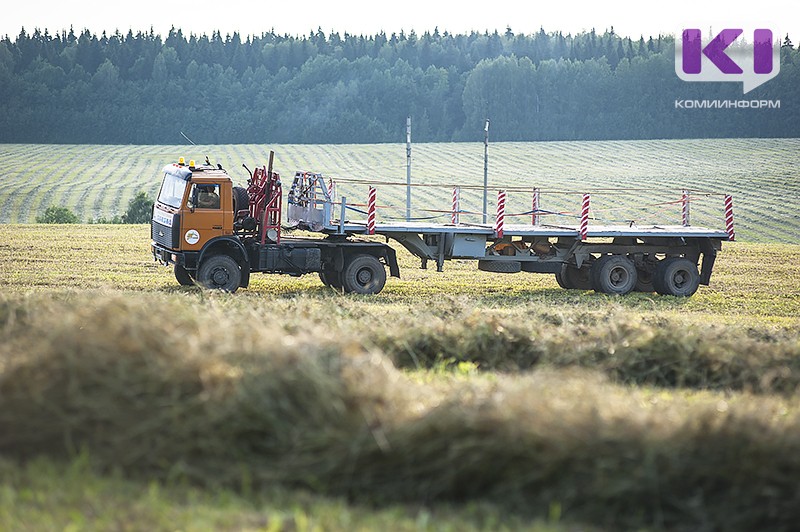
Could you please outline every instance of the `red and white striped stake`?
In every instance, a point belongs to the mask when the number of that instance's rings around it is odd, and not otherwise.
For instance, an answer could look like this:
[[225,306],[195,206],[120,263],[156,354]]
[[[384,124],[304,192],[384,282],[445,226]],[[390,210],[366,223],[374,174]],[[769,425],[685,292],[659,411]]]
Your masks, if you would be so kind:
[[452,201],[452,205],[451,222],[454,224],[458,224],[460,220],[460,187],[454,187],[453,192]]
[[328,192],[329,198],[331,202],[334,202],[335,200],[336,189],[335,182],[332,181],[332,179],[329,179],[328,188]]
[[371,235],[375,234],[376,218],[376,189],[373,187],[369,187],[368,202],[367,234]]
[[690,224],[690,219],[689,192],[686,190],[682,190],[682,197],[681,201],[682,205],[682,225],[687,228]]
[[532,209],[532,225],[540,225],[540,217],[539,213],[540,203],[540,192],[538,188],[533,188]]
[[724,200],[725,219],[726,229],[730,241],[735,241],[734,221],[732,195],[725,195]]
[[497,210],[495,229],[496,237],[499,239],[503,238],[504,226],[505,211],[506,193],[503,189],[498,191]]
[[580,229],[580,240],[586,240],[588,236],[589,208],[590,210],[590,194],[584,194],[583,197],[581,214]]

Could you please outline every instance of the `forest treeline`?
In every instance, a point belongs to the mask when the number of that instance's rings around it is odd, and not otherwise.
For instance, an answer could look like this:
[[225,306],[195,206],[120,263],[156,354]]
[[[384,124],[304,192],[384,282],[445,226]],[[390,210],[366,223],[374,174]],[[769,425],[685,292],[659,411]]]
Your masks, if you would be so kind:
[[[181,131],[198,143],[364,143],[405,141],[406,116],[412,116],[414,141],[456,141],[482,139],[484,120],[490,118],[492,140],[571,140],[721,137],[800,137],[798,97],[800,54],[787,36],[781,48],[781,74],[744,96],[740,83],[686,83],[674,72],[674,42],[672,36],[631,39],[610,31],[565,35],[558,31],[516,35],[513,31],[460,34],[441,32],[358,35],[317,32],[304,36],[277,35],[273,31],[242,39],[239,34],[199,36],[174,29],[164,38],[153,32],[103,34],[37,31],[29,34],[23,29],[17,37],[0,39],[0,142],[138,144],[176,144],[184,142]],[[719,100],[781,100],[780,109],[676,109],[675,100]]]

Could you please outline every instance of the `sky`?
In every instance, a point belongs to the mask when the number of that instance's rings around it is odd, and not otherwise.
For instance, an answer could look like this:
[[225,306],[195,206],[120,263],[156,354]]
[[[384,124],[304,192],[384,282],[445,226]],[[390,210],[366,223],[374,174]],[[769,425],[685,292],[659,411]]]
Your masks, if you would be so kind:
[[143,0],[99,3],[82,0],[9,0],[0,10],[0,36],[16,37],[23,26],[29,34],[36,28],[49,30],[51,34],[72,27],[78,32],[87,28],[94,33],[152,29],[163,36],[174,26],[185,33],[208,34],[218,29],[224,35],[237,31],[244,36],[272,30],[280,34],[305,35],[320,28],[325,33],[373,34],[383,31],[387,33],[415,30],[418,34],[438,28],[440,32],[463,33],[473,30],[504,31],[508,26],[516,33],[533,33],[543,28],[548,32],[576,33],[594,28],[601,33],[612,27],[618,35],[634,37],[674,33],[688,27],[707,29],[758,25],[789,34],[796,41],[800,41],[800,1],[788,0],[750,2],[704,2],[700,0],[603,2],[598,0],[567,0],[544,2],[529,0],[449,1],[415,0],[393,1],[339,0],[285,0],[275,1],[215,0]]

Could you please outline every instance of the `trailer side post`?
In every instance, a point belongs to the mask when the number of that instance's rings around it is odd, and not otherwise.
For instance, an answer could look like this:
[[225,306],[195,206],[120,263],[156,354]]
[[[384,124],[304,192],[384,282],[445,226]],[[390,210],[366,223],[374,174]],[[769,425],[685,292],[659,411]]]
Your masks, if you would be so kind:
[[498,192],[497,211],[495,227],[496,238],[503,239],[504,227],[506,194],[505,190],[499,190]]
[[345,233],[344,229],[346,214],[346,196],[341,196],[341,206],[338,235],[344,235]]
[[728,235],[730,242],[735,240],[734,222],[733,209],[732,196],[726,194],[724,198],[725,219],[726,227],[726,231]]
[[460,187],[454,187],[453,191],[452,204],[451,223],[456,224],[460,222]]
[[368,200],[368,207],[367,230],[367,234],[371,235],[375,234],[376,218],[376,189],[373,187],[369,187]]
[[590,194],[584,194],[583,196],[581,216],[580,229],[580,238],[582,241],[587,239],[588,235],[588,227],[590,204]]
[[682,225],[687,228],[690,224],[690,219],[689,190],[683,190],[681,204],[682,202]]

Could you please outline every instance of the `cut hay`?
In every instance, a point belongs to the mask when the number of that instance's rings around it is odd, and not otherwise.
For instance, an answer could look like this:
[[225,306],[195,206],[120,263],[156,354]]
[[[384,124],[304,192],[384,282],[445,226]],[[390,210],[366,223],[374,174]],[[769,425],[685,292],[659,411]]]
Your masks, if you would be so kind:
[[[535,372],[497,374],[445,372],[426,376],[395,369],[390,357],[365,345],[355,334],[297,326],[292,320],[263,320],[252,310],[231,306],[225,296],[210,296],[203,304],[162,296],[68,296],[57,302],[34,297],[0,300],[0,456],[21,461],[40,455],[69,458],[84,451],[101,470],[120,470],[134,477],[184,479],[202,484],[258,487],[278,483],[373,503],[491,500],[519,513],[545,516],[557,504],[565,518],[616,528],[649,526],[721,529],[792,528],[800,517],[800,420],[796,397],[703,392],[669,393],[657,388],[637,389],[609,382],[602,361],[625,352],[620,345],[642,355],[631,367],[641,368],[683,345],[677,341],[653,353],[657,332],[635,345],[624,332],[592,341],[590,328],[574,352],[565,351]],[[557,351],[552,344],[498,322],[489,325],[493,341],[475,337],[473,346],[443,343],[434,352],[455,348],[467,360],[478,360],[499,341],[517,367],[534,367]],[[702,342],[690,338],[676,360],[692,361]],[[687,380],[674,379],[667,384],[678,387]],[[517,352],[528,347],[538,358]],[[413,346],[417,359],[424,350]]]

